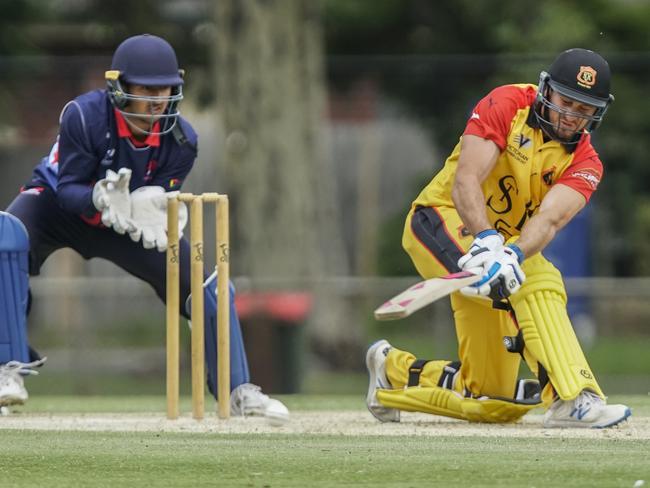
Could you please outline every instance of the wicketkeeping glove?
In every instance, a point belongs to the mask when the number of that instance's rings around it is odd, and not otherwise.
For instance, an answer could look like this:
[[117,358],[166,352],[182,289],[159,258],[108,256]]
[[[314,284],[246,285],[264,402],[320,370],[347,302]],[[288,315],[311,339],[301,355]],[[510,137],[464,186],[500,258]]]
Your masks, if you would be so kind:
[[519,248],[514,244],[510,244],[498,252],[495,260],[484,273],[482,279],[473,285],[461,289],[461,293],[470,296],[477,296],[488,297],[495,301],[499,301],[508,297],[519,290],[525,279],[525,275],[520,266],[520,260],[523,260],[523,254]]
[[121,234],[132,231],[134,228],[131,218],[131,206],[129,190],[129,184],[131,176],[131,170],[127,168],[121,168],[117,173],[109,169],[104,179],[98,181],[93,188],[92,201],[95,207],[101,214],[101,221],[107,227],[112,227],[117,233]]
[[[155,247],[160,252],[165,251],[168,243],[167,234],[167,203],[169,198],[176,196],[179,192],[165,192],[164,187],[154,186],[146,186],[134,190],[131,195],[131,214],[136,228],[129,235],[133,241],[138,242],[141,238],[144,249],[151,249]],[[187,208],[184,202],[179,202],[179,237],[182,236],[183,230],[187,222]]]
[[477,268],[481,269],[481,272],[485,272],[489,268],[496,258],[498,252],[503,248],[504,240],[503,236],[493,229],[489,229],[481,232],[476,235],[474,240],[467,253],[460,258],[457,264],[464,271],[476,272]]

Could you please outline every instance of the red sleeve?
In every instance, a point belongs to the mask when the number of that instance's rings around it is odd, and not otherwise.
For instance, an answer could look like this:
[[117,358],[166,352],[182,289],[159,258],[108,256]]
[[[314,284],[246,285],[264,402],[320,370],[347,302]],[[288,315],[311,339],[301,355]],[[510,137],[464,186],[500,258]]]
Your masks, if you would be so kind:
[[567,168],[556,182],[556,184],[563,184],[572,188],[582,194],[588,203],[591,196],[596,189],[602,178],[603,170],[603,166],[597,153],[590,142],[590,136],[586,135],[578,145],[574,154],[573,162]]
[[529,107],[534,100],[537,88],[533,85],[504,85],[496,88],[480,101],[474,108],[463,135],[474,135],[494,142],[501,150],[505,149],[508,134],[511,127],[511,122],[518,110]]

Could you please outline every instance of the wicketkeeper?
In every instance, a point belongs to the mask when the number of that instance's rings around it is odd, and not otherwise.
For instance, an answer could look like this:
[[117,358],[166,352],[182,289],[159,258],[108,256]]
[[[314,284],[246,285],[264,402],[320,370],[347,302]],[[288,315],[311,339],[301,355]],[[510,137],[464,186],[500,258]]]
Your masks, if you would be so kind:
[[[609,405],[583,353],[567,314],[567,297],[560,272],[540,253],[559,231],[586,205],[601,180],[603,166],[589,136],[600,124],[611,102],[609,64],[597,53],[583,49],[570,49],[560,54],[547,71],[541,73],[538,86],[527,84],[500,85],[475,106],[460,140],[442,169],[416,198],[407,217],[402,242],[421,276],[428,279],[460,271],[479,271],[482,280],[450,296],[458,339],[459,361],[418,359],[412,354],[393,347],[383,339],[369,347],[365,360],[371,378],[366,402],[371,413],[382,422],[399,421],[399,410],[418,411],[478,422],[514,422],[541,403],[546,409],[544,427],[611,427],[632,414],[626,405]],[[521,358],[525,361],[538,380],[517,380]]]
[[[43,262],[55,251],[62,248],[72,248],[86,259],[104,258],[151,285],[162,301],[166,296],[166,208],[168,197],[179,191],[197,156],[197,136],[191,125],[179,114],[178,107],[183,97],[183,74],[171,45],[161,37],[146,34],[127,38],[115,50],[110,71],[106,72],[107,89],[88,92],[67,103],[61,112],[59,134],[49,155],[37,165],[29,182],[0,217],[0,280],[5,301],[0,309],[0,406],[24,402],[28,397],[22,376],[37,373],[34,369],[44,361],[28,345],[25,323],[29,307],[28,275],[38,275]],[[281,420],[288,419],[288,411],[282,403],[263,394],[259,388],[251,383],[238,317],[234,308],[234,290],[231,284],[230,305],[231,412],[235,415],[262,415]],[[205,283],[205,344],[209,390],[216,395],[216,279]],[[186,304],[190,295],[190,254],[188,242],[184,237],[181,241],[180,285],[181,303],[179,314],[190,320],[190,312]],[[181,233],[187,217],[185,210],[179,226]]]

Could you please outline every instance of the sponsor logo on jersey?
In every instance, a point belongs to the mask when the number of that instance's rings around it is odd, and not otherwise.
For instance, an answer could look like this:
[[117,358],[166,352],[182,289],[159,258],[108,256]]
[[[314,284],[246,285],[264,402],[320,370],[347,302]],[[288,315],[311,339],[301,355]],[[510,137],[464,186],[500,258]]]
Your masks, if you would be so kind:
[[590,186],[592,190],[595,190],[600,182],[601,175],[595,170],[590,168],[584,168],[579,170],[575,171],[570,174],[571,177],[579,178],[583,180]]
[[528,137],[525,134],[521,133],[512,138],[512,140],[507,144],[506,149],[507,153],[514,159],[519,162],[523,164],[527,164],[530,158],[528,154],[527,154],[532,147],[532,139]]
[[175,187],[180,185],[181,181],[181,180],[176,178],[172,178],[169,182],[169,188],[171,189]]
[[520,149],[529,148],[532,144],[532,140],[528,137],[527,137],[522,133],[515,137],[517,141]]
[[[513,175],[506,175],[499,179],[497,186],[491,190],[492,192],[486,200],[486,204],[490,211],[498,216],[511,214],[507,217],[494,219],[494,228],[507,239],[515,235],[518,235],[528,219],[536,213],[540,205],[532,200],[525,202],[521,200],[517,181]],[[517,212],[513,216],[511,212]]]

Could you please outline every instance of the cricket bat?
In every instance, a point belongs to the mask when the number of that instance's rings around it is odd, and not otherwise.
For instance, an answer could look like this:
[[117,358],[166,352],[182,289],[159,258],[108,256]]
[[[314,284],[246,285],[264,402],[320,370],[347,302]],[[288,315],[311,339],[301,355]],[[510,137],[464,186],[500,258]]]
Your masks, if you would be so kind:
[[374,315],[377,320],[395,320],[404,318],[439,299],[459,290],[464,287],[471,285],[477,282],[481,279],[481,275],[465,271],[423,281],[416,284],[387,301],[374,311]]

